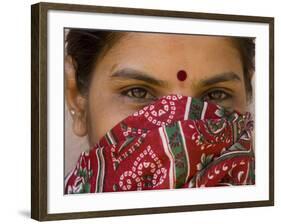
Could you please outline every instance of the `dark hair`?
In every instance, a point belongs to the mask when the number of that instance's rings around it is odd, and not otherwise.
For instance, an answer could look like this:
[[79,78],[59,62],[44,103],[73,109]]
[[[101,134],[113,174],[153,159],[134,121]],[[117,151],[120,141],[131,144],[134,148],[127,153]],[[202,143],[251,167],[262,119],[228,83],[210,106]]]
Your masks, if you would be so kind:
[[66,51],[67,55],[71,56],[74,61],[74,64],[76,72],[76,81],[79,92],[84,95],[87,94],[89,85],[91,80],[91,74],[95,67],[98,61],[112,46],[118,39],[126,33],[122,32],[98,31],[79,29],[70,29],[66,37]]
[[[112,47],[114,43],[127,33],[125,32],[99,31],[95,30],[81,29],[70,29],[67,34],[66,39],[66,53],[74,59],[74,63],[76,71],[76,80],[78,89],[81,94],[87,94],[88,89],[91,79],[91,73],[94,69],[99,59]],[[255,45],[254,38],[240,37],[233,37],[234,42],[239,51],[241,55],[241,59],[243,64],[243,70],[244,74],[245,86],[248,96],[252,97],[252,86],[251,82],[252,76],[255,70]]]
[[252,83],[251,81],[255,71],[255,38],[245,37],[233,37],[234,41],[240,53],[243,66],[243,70],[245,86],[247,93],[249,98],[252,98]]

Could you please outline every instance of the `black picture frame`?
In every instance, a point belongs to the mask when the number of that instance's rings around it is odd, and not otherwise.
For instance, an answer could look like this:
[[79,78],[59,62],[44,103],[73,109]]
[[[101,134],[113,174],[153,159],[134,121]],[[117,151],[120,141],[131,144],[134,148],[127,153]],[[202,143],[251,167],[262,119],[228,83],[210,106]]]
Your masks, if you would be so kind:
[[[178,212],[232,208],[242,208],[249,207],[270,206],[274,206],[274,18],[270,17],[231,15],[194,12],[158,10],[134,8],[112,7],[67,4],[47,3],[38,3],[31,6],[31,36],[32,40],[31,49],[31,57],[32,61],[31,66],[31,132],[31,212],[31,218],[41,221],[51,220],[70,219],[132,215]],[[218,20],[262,23],[269,24],[269,86],[270,93],[269,94],[269,142],[269,200],[259,201],[253,201],[196,205],[176,206],[119,210],[97,211],[52,214],[48,214],[47,187],[47,156],[48,152],[47,135],[47,110],[48,108],[47,97],[47,24],[48,26],[47,14],[48,10],[58,10],[84,12],[95,12],[115,14],[123,14],[182,18],[192,18],[210,20]]]

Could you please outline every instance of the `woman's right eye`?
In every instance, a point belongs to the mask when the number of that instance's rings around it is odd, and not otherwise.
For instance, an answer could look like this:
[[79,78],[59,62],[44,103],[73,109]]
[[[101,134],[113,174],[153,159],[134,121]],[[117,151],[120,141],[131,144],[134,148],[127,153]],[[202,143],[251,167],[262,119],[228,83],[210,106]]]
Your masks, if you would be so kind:
[[133,87],[135,88],[131,88],[122,92],[121,94],[128,97],[133,98],[137,100],[142,100],[146,99],[149,100],[154,99],[156,98],[145,89],[140,87]]
[[141,88],[132,88],[134,89],[129,89],[131,90],[127,91],[127,95],[131,97],[141,98],[145,98],[147,94],[147,91],[145,89]]

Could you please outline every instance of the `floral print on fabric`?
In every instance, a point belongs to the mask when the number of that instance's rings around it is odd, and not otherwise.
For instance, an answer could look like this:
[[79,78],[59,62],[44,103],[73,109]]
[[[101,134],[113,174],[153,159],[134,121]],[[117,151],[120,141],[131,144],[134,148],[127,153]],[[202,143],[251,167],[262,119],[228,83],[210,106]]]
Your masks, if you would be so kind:
[[81,154],[76,166],[65,178],[65,194],[104,192],[185,188],[255,184],[255,166],[254,151],[252,145],[252,137],[253,123],[250,113],[241,114],[235,111],[230,112],[219,106],[212,103],[204,102],[194,98],[180,95],[169,95],[163,97],[152,104],[146,106],[125,119],[112,128],[99,142],[89,150]]

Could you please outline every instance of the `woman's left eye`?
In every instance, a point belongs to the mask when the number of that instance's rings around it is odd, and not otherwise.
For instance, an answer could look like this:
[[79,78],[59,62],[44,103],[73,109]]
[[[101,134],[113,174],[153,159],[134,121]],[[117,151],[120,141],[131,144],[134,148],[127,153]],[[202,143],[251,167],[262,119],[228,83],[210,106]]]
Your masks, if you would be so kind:
[[222,90],[214,90],[210,92],[209,92],[202,97],[202,100],[207,101],[209,101],[220,102],[231,98],[232,96],[228,93]]

